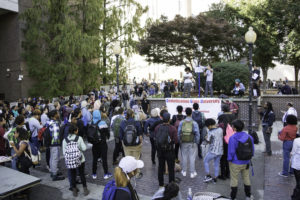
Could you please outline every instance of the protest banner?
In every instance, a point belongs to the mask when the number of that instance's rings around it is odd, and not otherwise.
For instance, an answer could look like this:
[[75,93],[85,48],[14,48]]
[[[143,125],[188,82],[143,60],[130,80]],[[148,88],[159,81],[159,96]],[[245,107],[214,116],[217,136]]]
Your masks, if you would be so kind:
[[[218,115],[221,111],[221,99],[217,98],[166,98],[165,101],[166,101],[166,105],[168,109],[168,111],[172,116],[177,114],[177,112],[176,107],[179,105],[183,106],[183,112],[188,107],[192,108],[194,103],[198,103],[199,105],[199,111],[203,112],[206,118],[212,118],[217,119]],[[182,113],[185,115],[185,112]]]

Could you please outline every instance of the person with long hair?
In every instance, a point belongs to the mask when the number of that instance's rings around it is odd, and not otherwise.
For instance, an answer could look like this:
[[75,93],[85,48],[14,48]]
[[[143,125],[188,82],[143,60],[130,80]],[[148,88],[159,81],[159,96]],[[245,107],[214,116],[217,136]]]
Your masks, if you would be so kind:
[[[130,179],[135,176],[138,172],[138,169],[140,169],[144,167],[144,162],[140,160],[136,160],[134,157],[130,156],[125,156],[127,157],[122,158],[119,164],[119,166],[115,168],[114,173],[115,183],[118,188],[117,188],[115,193],[114,200],[139,200],[139,198],[136,192],[132,186],[130,182]],[[128,191],[127,190],[131,191],[129,195]],[[125,190],[120,188],[126,188],[126,190]]]
[[273,110],[272,103],[268,102],[267,101],[264,105],[264,110],[265,111],[261,112],[262,120],[262,128],[265,144],[265,152],[263,153],[267,153],[268,156],[270,156],[272,155],[271,144],[270,137],[271,139],[272,127],[273,123],[275,120],[275,115]]
[[154,200],[170,200],[176,197],[177,197],[179,190],[179,185],[174,182],[172,182],[166,185],[166,186],[161,188],[156,192],[152,198]]

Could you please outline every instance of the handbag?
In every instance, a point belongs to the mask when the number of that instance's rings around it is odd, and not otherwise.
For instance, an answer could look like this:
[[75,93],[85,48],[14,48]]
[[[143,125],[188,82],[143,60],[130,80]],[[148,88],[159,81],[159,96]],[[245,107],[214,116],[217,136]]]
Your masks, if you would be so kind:
[[273,132],[273,128],[272,127],[268,127],[265,132],[268,134],[271,134]]

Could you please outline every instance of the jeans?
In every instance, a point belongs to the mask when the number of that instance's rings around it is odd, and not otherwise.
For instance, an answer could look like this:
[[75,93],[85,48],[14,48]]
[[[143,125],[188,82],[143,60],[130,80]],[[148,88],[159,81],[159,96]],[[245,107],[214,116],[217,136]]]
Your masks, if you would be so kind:
[[124,150],[123,149],[122,144],[119,138],[115,139],[115,148],[113,154],[113,162],[114,162],[116,161],[118,157],[120,152],[121,152],[123,157],[125,156]]
[[206,97],[208,93],[208,89],[210,92],[210,96],[213,97],[213,90],[212,85],[212,81],[206,81],[205,92],[205,97]]
[[170,150],[172,151],[159,151],[158,154],[159,165],[158,168],[158,174],[159,186],[163,186],[164,184],[164,175],[165,165],[167,162],[168,167],[169,179],[169,183],[173,182],[175,179],[175,168],[174,170],[175,164],[175,159],[174,150]]
[[[192,83],[184,83],[184,88],[183,97],[185,97],[189,98],[190,96],[191,91],[192,87]],[[186,95],[187,93],[187,97]]]
[[31,142],[36,146],[39,151],[40,147],[40,144],[37,136],[35,137],[31,137]]
[[58,171],[58,164],[60,156],[60,148],[62,147],[58,146],[51,146],[50,149],[50,170],[53,176],[56,176]]
[[217,178],[219,174],[219,166],[220,160],[222,155],[217,155],[213,153],[209,152],[208,152],[205,157],[204,159],[204,163],[205,171],[207,175],[210,174],[209,171],[209,164],[211,160],[214,160],[214,172],[215,178]]
[[151,147],[151,158],[152,162],[155,162],[155,158],[156,152],[156,150],[157,152],[155,143],[154,139],[150,137]]
[[[282,174],[284,175],[288,175],[289,173],[290,156],[291,151],[293,146],[293,141],[284,141],[283,144],[283,169]],[[292,169],[290,169],[290,174],[292,171]]]
[[[17,170],[18,170],[17,167],[17,155],[16,157],[12,157],[11,163],[12,165],[12,169]],[[15,153],[14,149],[12,147],[11,149],[11,155],[13,156]]]
[[197,144],[195,143],[182,143],[180,149],[181,149],[182,165],[182,169],[185,173],[187,170],[187,164],[189,158],[190,166],[190,173],[194,173],[195,171],[195,161],[197,153]]
[[266,132],[269,126],[264,126],[262,127],[264,139],[266,147],[266,151],[267,153],[271,153],[272,152],[271,147],[271,142],[270,137],[271,139],[271,134],[267,133]]
[[72,169],[68,169],[69,172],[70,170],[71,180],[71,188],[76,188],[76,179],[77,169],[78,169],[81,180],[83,187],[87,187],[85,175],[84,176],[85,163],[83,162],[78,168]]
[[92,150],[93,156],[93,160],[92,173],[95,174],[96,174],[97,170],[97,166],[98,158],[102,157],[102,164],[104,172],[104,174],[107,174],[108,172],[107,156],[107,152],[108,146],[107,148],[107,143],[100,143],[96,144],[93,144]]

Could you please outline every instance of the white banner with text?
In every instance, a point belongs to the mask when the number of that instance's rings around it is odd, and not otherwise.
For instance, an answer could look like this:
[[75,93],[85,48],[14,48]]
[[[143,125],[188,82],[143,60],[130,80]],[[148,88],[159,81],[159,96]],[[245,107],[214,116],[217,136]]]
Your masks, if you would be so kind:
[[185,116],[185,109],[188,107],[193,108],[193,103],[198,103],[199,105],[199,111],[203,112],[205,116],[206,120],[208,118],[212,118],[217,119],[218,115],[221,111],[221,99],[217,98],[167,98],[165,99],[168,110],[168,111],[172,116],[177,114],[177,109],[176,111],[177,106],[181,105],[183,108],[183,113]]

